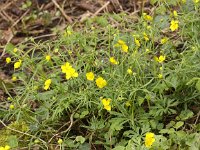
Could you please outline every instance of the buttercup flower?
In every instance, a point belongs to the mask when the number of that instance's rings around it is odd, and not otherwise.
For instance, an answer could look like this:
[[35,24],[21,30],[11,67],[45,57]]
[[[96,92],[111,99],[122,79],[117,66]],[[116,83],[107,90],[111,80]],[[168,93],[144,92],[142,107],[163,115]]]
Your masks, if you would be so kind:
[[147,48],[146,51],[148,54],[150,51],[150,49]]
[[193,0],[194,3],[198,3],[200,1],[198,0]]
[[149,41],[149,39],[146,33],[143,33],[143,34],[145,41]]
[[128,74],[132,74],[133,73],[131,69],[129,68],[127,71]]
[[155,141],[154,133],[148,132],[147,131],[145,138],[145,146],[148,148],[150,148]]
[[12,103],[9,107],[10,109],[14,109],[14,105]]
[[109,59],[111,63],[115,65],[119,64],[119,62],[115,60],[115,58],[114,57],[110,57],[110,59]]
[[128,46],[126,45],[122,45],[122,47],[121,47],[123,52],[127,53],[128,51]]
[[93,72],[90,72],[86,73],[86,76],[87,80],[92,81],[93,81],[95,76]]
[[61,66],[61,68],[62,72],[66,74],[66,78],[67,80],[74,77],[78,77],[78,72],[76,72],[76,70],[69,64],[71,63],[66,62],[65,64]]
[[140,47],[140,41],[135,38],[135,40],[134,40],[136,45],[139,47]]
[[174,10],[173,13],[174,17],[177,17],[178,15],[176,10]]
[[124,41],[122,40],[118,40],[117,44],[113,45],[116,47],[121,47],[122,51],[127,53],[128,51],[128,47]]
[[162,55],[161,54],[158,58],[156,55],[155,59],[157,62],[162,63],[165,61],[166,57]]
[[149,15],[148,15],[145,13],[143,13],[143,16],[146,21],[152,21],[154,19]]
[[165,44],[168,40],[168,39],[169,38],[165,37],[160,40],[161,44]]
[[74,68],[69,69],[66,73],[66,79],[69,79],[73,77],[78,77],[78,73],[76,72]]
[[173,31],[177,30],[179,26],[179,22],[176,20],[172,20],[171,23],[170,27],[171,31]]
[[125,45],[126,43],[122,40],[118,40],[118,44],[121,45]]
[[108,99],[104,98],[103,100],[102,98],[102,104],[104,105],[104,109],[108,110],[109,112],[111,109],[111,104],[110,106],[111,99],[109,97]]
[[63,140],[59,138],[58,143],[59,144],[61,145],[63,142]]
[[132,106],[131,105],[130,101],[126,101],[125,105],[128,107]]
[[8,65],[11,61],[11,58],[9,57],[6,58],[6,62]]
[[13,51],[15,53],[19,50],[16,48],[14,48]]
[[163,78],[163,75],[162,74],[158,74],[158,78],[161,79]]
[[16,76],[12,76],[12,79],[10,80],[15,81],[17,80],[17,77]]
[[10,146],[8,145],[4,146],[6,147],[0,147],[0,150],[10,150]]
[[47,90],[49,89],[51,83],[51,79],[47,79],[44,84],[44,89]]
[[107,81],[101,77],[98,77],[96,80],[96,85],[100,88],[102,88],[106,86],[107,85]]
[[18,60],[18,61],[14,63],[14,69],[16,69],[20,68],[21,64],[22,64],[22,60]]
[[182,0],[182,3],[186,3],[186,0]]
[[48,55],[45,57],[46,61],[50,61],[51,60],[51,56],[49,55]]

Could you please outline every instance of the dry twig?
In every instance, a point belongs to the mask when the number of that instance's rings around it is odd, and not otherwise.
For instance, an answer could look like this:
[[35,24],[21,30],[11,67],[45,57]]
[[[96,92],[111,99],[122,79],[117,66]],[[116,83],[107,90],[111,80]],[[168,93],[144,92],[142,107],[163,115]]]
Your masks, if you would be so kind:
[[64,11],[59,5],[56,1],[57,0],[52,0],[52,1],[54,4],[60,11],[65,18],[69,23],[72,23],[72,20],[69,16],[68,17]]
[[69,127],[65,130],[56,134],[53,135],[48,142],[49,144],[51,142],[54,137],[59,135],[60,134],[68,132],[71,128],[73,124],[73,119],[75,112],[71,114],[70,118],[70,122],[65,123],[59,130],[63,128],[65,126],[70,123]]
[[104,9],[110,4],[110,1],[109,1],[106,3],[99,9],[92,15],[92,18],[96,16]]

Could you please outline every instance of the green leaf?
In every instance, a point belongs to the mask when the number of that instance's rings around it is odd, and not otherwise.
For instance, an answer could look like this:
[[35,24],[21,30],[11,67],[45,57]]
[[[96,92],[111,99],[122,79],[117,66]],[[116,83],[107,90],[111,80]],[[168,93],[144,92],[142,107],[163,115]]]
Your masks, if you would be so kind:
[[78,150],[90,150],[91,148],[90,144],[89,143],[85,143],[81,145],[80,145]]
[[85,110],[87,111],[83,111],[80,116],[80,118],[84,118],[85,116],[89,114],[89,111]]
[[158,132],[162,134],[168,133],[169,129],[162,129]]
[[8,137],[8,145],[13,148],[16,147],[18,147],[18,141],[17,136],[12,136],[14,135]]
[[140,107],[143,103],[144,101],[144,98],[142,97],[138,97],[138,103]]
[[125,147],[123,146],[116,146],[116,147],[111,150],[125,150]]
[[16,47],[11,43],[8,43],[5,48],[7,53],[8,52],[14,51],[12,50]]
[[176,120],[182,120],[183,121],[188,119],[192,117],[193,117],[194,113],[190,110],[187,109],[180,112],[182,113],[180,115],[176,117]]
[[200,79],[198,79],[198,81],[196,83],[196,88],[200,93]]
[[168,131],[168,134],[174,133],[175,132],[174,128],[170,128]]
[[81,136],[77,136],[75,140],[78,142],[80,142],[82,145],[85,141],[85,138]]
[[154,120],[150,120],[150,124],[152,128],[152,129],[156,129],[157,125],[158,122]]
[[125,118],[114,118],[110,120],[111,123],[110,130],[116,131],[114,130],[119,131],[123,128],[123,124],[125,123]]
[[184,123],[183,121],[180,121],[175,124],[174,128],[178,129],[185,124]]

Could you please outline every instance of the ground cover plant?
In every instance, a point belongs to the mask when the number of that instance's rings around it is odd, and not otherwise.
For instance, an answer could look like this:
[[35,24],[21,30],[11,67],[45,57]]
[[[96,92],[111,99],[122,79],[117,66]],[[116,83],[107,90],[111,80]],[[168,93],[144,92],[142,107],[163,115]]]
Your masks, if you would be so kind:
[[156,8],[151,12],[145,10],[138,15],[122,13],[118,14],[106,14],[87,19],[83,22],[68,26],[64,32],[59,32],[59,36],[56,40],[38,41],[31,37],[16,45],[9,43],[5,47],[7,56],[0,70],[10,69],[12,83],[1,80],[1,86],[7,96],[0,103],[1,108],[0,115],[2,127],[0,131],[0,149],[4,150],[13,149],[58,149],[65,150],[72,149],[87,150],[92,149],[135,150],[200,150],[200,124],[199,119],[200,111],[200,0],[178,0],[174,1],[152,0],[151,2]]

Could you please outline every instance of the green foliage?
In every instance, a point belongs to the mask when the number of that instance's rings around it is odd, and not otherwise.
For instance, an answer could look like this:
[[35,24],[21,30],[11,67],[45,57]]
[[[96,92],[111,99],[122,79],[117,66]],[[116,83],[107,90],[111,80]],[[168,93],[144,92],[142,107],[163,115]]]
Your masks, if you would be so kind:
[[[14,65],[18,62],[19,67],[12,70],[13,74],[17,79],[13,80],[12,87],[4,87],[11,100],[1,101],[2,111],[1,119],[15,122],[8,124],[8,128],[1,129],[0,143],[7,144],[14,148],[25,146],[30,149],[38,146],[42,149],[78,149],[82,150],[94,147],[98,149],[128,150],[133,149],[139,150],[156,149],[162,150],[189,149],[193,150],[200,148],[198,140],[200,136],[199,131],[198,112],[200,107],[199,103],[200,99],[200,47],[199,34],[200,28],[199,3],[185,3],[179,0],[173,1],[154,0],[150,2],[156,6],[154,16],[145,13],[138,17],[124,13],[118,14],[107,14],[86,20],[82,29],[78,23],[66,28],[64,32],[60,32],[58,38],[53,41],[38,41],[32,37],[14,47],[11,43],[6,46],[6,51],[11,58],[10,64]],[[172,10],[173,6],[179,7],[178,15]],[[154,133],[152,137],[146,137],[149,132]],[[174,26],[172,20],[178,21]],[[190,4],[192,8],[185,9]],[[17,52],[12,51],[16,46]],[[151,146],[147,144],[150,140]]]

